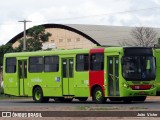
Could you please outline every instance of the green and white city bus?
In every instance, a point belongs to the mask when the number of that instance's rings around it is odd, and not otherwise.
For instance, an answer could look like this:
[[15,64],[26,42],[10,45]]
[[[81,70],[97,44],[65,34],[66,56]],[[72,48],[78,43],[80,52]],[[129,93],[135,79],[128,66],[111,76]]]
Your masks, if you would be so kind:
[[81,101],[86,101],[88,97],[92,97],[93,101],[97,103],[104,103],[108,97],[112,101],[118,100],[126,102],[135,101],[145,101],[146,96],[154,96],[156,93],[155,79],[156,75],[155,66],[155,61],[152,48],[138,47],[101,47],[99,48],[85,49],[63,50],[40,51],[32,52],[8,53],[4,55],[3,71],[4,83],[4,93],[7,94],[17,96],[32,96],[35,102],[48,102],[50,97],[57,101],[66,101],[71,102],[73,98],[78,99]]

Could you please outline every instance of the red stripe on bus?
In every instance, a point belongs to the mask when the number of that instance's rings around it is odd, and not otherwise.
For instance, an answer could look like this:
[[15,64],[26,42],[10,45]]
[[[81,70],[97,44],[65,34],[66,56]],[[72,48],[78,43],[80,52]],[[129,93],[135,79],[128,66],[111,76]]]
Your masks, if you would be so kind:
[[90,54],[95,53],[104,53],[104,48],[94,48],[90,50]]
[[[96,71],[89,70],[89,80],[90,94],[90,96],[92,91],[91,90],[94,85],[98,85],[101,86],[101,87],[103,91],[104,94],[104,70]],[[90,54],[99,53],[104,53],[104,48],[95,48],[90,50]]]

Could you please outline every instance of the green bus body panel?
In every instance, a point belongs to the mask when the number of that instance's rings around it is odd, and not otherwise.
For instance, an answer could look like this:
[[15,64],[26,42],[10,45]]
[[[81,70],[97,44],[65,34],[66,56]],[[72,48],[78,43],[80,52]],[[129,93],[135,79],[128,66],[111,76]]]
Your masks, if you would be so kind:
[[[73,78],[70,78],[70,82],[68,82],[68,78],[65,80],[62,76],[62,62],[61,60],[65,58],[74,58],[74,65],[75,67],[75,60],[76,54],[82,54],[89,53],[89,50],[84,50],[67,50],[67,52],[64,50],[47,51],[43,51],[19,53],[11,53],[5,54],[4,58],[4,62],[7,57],[16,57],[17,59],[17,64],[16,73],[12,73],[12,74],[5,73],[5,66],[4,69],[4,83],[5,87],[4,90],[5,94],[8,94],[18,96],[32,96],[32,91],[34,86],[39,86],[42,88],[44,96],[48,96],[50,97],[54,96],[57,97],[65,95],[73,95],[79,97],[86,96],[86,97],[90,95],[89,87],[88,84],[89,82],[88,71],[86,72],[76,72],[74,67],[74,74]],[[27,71],[27,79],[23,79],[25,80],[23,82],[22,79],[19,79],[18,70],[18,60],[22,60],[27,59],[27,65],[28,63],[28,56],[50,56],[52,55],[58,55],[59,57],[60,62],[59,63],[59,71],[57,72],[49,72],[33,73],[29,73],[29,71]],[[68,91],[65,92],[64,90],[68,90],[67,86],[70,86],[70,93],[68,93]],[[66,84],[65,82],[66,80]]]
[[6,75],[4,77],[4,86],[5,84],[4,89],[4,93],[13,95],[18,96],[19,96],[19,80],[17,78],[17,74],[13,73],[14,74]]
[[[42,87],[43,91],[43,94],[46,96],[61,96],[62,94],[61,86],[62,88],[61,82],[61,74],[58,72],[52,73],[54,72],[48,73],[44,73],[45,72],[41,73],[30,73],[30,75],[28,75],[28,81],[29,79],[27,86],[28,84],[28,89],[30,89],[30,92],[28,94],[30,97],[32,94],[32,90],[33,86],[37,85],[41,87]],[[56,79],[58,76],[60,79],[60,81],[57,82]]]
[[[77,49],[73,50],[61,50],[45,51],[29,52],[13,53],[9,53],[4,55],[4,68],[3,72],[4,82],[4,93],[7,94],[18,96],[32,96],[33,87],[36,86],[40,86],[42,89],[44,96],[53,97],[69,96],[80,97],[89,97],[91,92],[91,86],[89,86],[89,71],[76,71],[76,55],[79,54],[89,54],[89,49]],[[123,47],[109,47],[104,49],[104,91],[104,96],[107,97],[122,97],[135,96],[152,95],[152,96],[156,94],[156,90],[156,87],[153,88],[149,90],[133,90],[129,87],[124,87],[124,84],[130,85],[141,84],[149,84],[154,85],[155,80],[149,81],[127,81],[123,78],[122,73],[121,58],[124,56]],[[28,68],[27,69],[27,78],[23,79],[23,80],[19,78],[18,69],[18,61],[21,60],[27,60],[27,64],[28,64],[30,55],[31,56],[51,56],[54,55],[58,55],[59,57],[59,71],[57,72],[47,72],[33,73],[29,73]],[[15,57],[17,58],[17,62],[16,73],[12,73],[12,74],[5,73],[5,60],[9,57]],[[70,60],[68,59],[73,59],[73,77],[69,77],[65,78],[62,71],[63,69],[63,62],[62,64],[63,59]],[[109,57],[113,58],[114,65],[110,66],[114,69],[110,72],[114,74],[111,79],[109,76],[109,67],[108,69],[109,62],[108,58],[111,58]],[[156,81],[156,82],[160,84],[160,77],[160,76],[157,76]],[[109,91],[112,87],[110,86],[113,86],[113,91]],[[160,57],[156,59],[158,60],[156,61],[160,61]],[[116,67],[119,67],[118,71],[116,71]],[[160,89],[160,85],[157,88],[159,91]],[[112,80],[112,83],[109,82],[109,79]],[[160,71],[160,67],[156,70]],[[118,63],[115,62],[118,60]],[[115,65],[118,64],[118,66]],[[143,92],[143,94],[140,93]]]
[[75,78],[76,78],[74,86],[75,88],[75,96],[80,97],[85,97],[90,96],[89,81],[89,75],[88,71],[84,72],[85,71],[81,72],[76,72],[75,70]]
[[160,49],[154,49],[154,55],[156,58],[156,84],[157,92],[160,92]]

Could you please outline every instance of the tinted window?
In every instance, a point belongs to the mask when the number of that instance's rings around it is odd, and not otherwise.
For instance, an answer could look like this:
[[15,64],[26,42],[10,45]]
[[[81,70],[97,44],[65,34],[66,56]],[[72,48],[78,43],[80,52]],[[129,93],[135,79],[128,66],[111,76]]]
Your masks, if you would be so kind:
[[57,56],[47,56],[43,59],[45,60],[44,71],[47,72],[57,72],[59,69],[59,57]]
[[15,73],[16,71],[16,58],[7,58],[6,61],[6,73]]
[[93,70],[97,71],[98,70],[103,70],[104,68],[104,55],[101,53],[97,53],[99,54],[92,54],[90,58],[90,62],[91,60],[90,65],[90,69]]
[[29,72],[42,72],[43,70],[43,57],[30,57],[29,60]]
[[69,78],[72,78],[73,77],[73,73],[74,63],[73,59],[69,59]]
[[19,65],[19,78],[27,78],[27,61],[26,60],[22,61],[24,60],[20,61],[22,60],[18,61]]
[[76,70],[79,71],[87,71],[89,68],[89,55],[87,54],[80,54],[82,55],[77,55],[76,58]]
[[134,55],[139,56],[144,56],[142,55],[149,56],[153,56],[152,48],[138,47],[127,47],[125,48],[124,49],[124,55],[127,56],[136,56]]
[[67,59],[63,59],[62,62],[63,65],[62,66],[63,78],[67,78],[68,76],[67,61]]
[[155,60],[153,56],[129,56],[131,57],[126,56],[128,57],[123,57],[123,62],[122,66],[123,76],[126,80],[154,80],[156,75],[155,68]]

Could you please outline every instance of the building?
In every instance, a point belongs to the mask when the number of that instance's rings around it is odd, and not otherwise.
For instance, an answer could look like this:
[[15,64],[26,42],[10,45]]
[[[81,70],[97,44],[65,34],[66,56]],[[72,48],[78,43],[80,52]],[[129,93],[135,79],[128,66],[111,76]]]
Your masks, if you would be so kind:
[[[118,46],[125,40],[131,40],[130,31],[135,27],[116,26],[95,25],[90,25],[72,24],[63,25],[61,24],[45,24],[41,25],[44,26],[47,32],[53,33],[52,34],[52,36],[50,37],[48,42],[44,43],[43,44],[43,49],[51,48],[68,49],[87,48],[91,48],[98,45],[98,46],[102,45],[107,46]],[[10,40],[10,41],[8,42],[13,44],[13,47],[17,47],[18,45],[18,40],[23,37],[23,32],[21,32]],[[154,28],[158,33],[159,34],[160,33],[160,29],[158,28]]]

